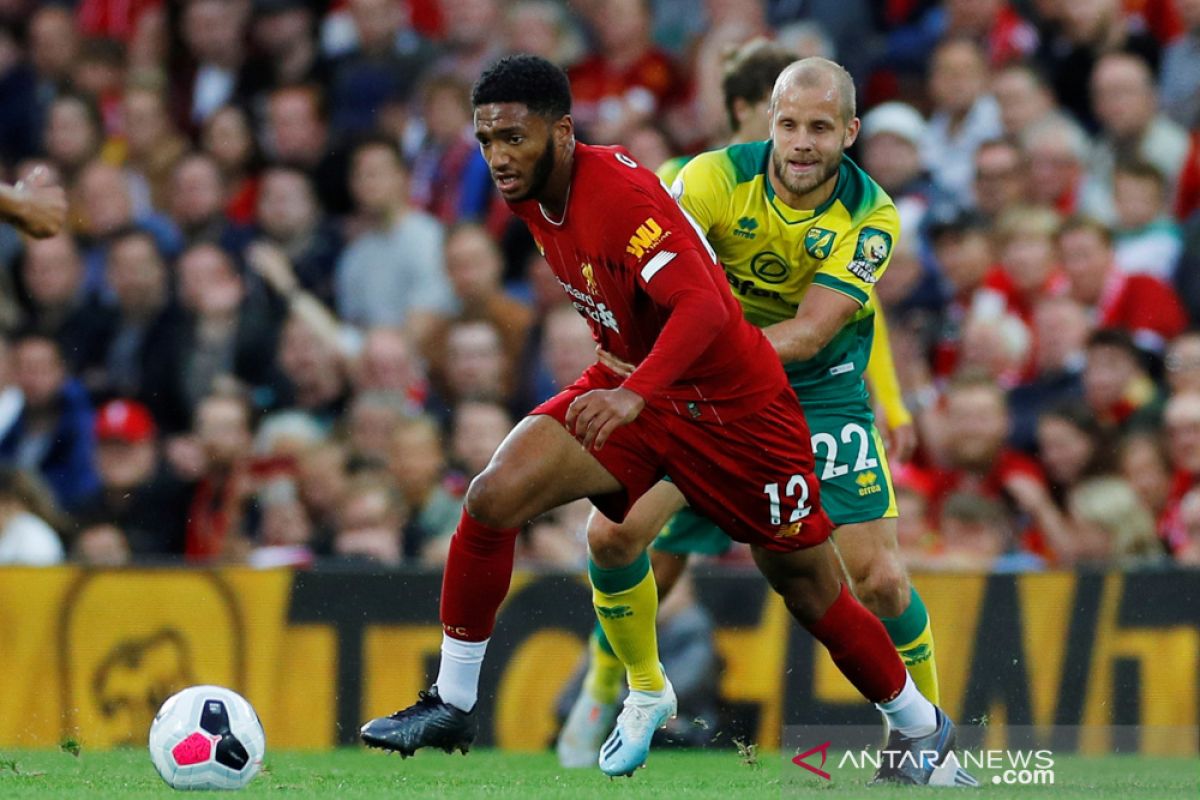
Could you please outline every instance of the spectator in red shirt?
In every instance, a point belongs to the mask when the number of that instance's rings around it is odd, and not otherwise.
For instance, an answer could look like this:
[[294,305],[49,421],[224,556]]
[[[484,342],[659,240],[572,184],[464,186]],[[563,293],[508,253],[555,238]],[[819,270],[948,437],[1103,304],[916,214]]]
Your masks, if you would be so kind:
[[183,555],[190,561],[207,561],[237,554],[243,542],[245,504],[252,492],[248,455],[251,449],[251,408],[239,394],[211,394],[200,402],[196,411],[194,437],[200,453],[200,472],[189,503]]
[[1010,423],[1004,392],[989,376],[966,374],[958,376],[947,390],[943,408],[934,414],[924,413],[921,420],[923,440],[929,443],[937,463],[932,471],[934,490],[930,505],[930,517],[940,519],[942,505],[953,492],[965,491],[1004,501],[1014,510],[1025,514],[1026,521],[1020,538],[1024,548],[1046,556],[1060,549],[1050,545],[1065,536],[1066,524],[1049,493],[1042,470],[1035,460],[1006,446]]
[[89,38],[116,39],[128,48],[128,59],[131,67],[160,67],[166,55],[167,43],[167,16],[164,0],[82,0],[77,5],[76,12],[80,33]]
[[1034,306],[1043,296],[1063,293],[1067,287],[1056,263],[1055,235],[1059,224],[1058,215],[1049,209],[1022,206],[1005,213],[998,221],[996,229],[996,242],[1001,267],[1011,280],[1016,291],[1010,302],[1009,310],[1017,314],[1027,325],[1031,325]]
[[574,120],[587,134],[588,141],[600,144],[622,141],[629,130],[660,112],[678,98],[683,87],[675,66],[667,55],[654,46],[650,37],[652,28],[647,0],[604,0],[595,21],[601,50],[570,70]]
[[1094,332],[1088,340],[1086,362],[1082,377],[1085,402],[1096,420],[1106,429],[1122,432],[1155,424],[1161,409],[1158,391],[1143,365],[1143,355],[1127,332],[1119,329],[1101,329]]
[[1098,327],[1120,328],[1129,332],[1138,346],[1152,352],[1161,352],[1165,343],[1182,332],[1187,326],[1186,314],[1174,290],[1167,284],[1149,275],[1123,273],[1116,264],[1111,231],[1100,222],[1084,217],[1074,217],[1067,220],[1059,230],[1058,242],[1063,268],[1068,278],[1069,293],[1077,300],[1093,310]]
[[202,134],[203,150],[211,155],[220,169],[225,189],[224,213],[232,223],[248,226],[254,222],[259,184],[257,172],[259,159],[251,120],[248,112],[240,106],[225,105],[213,113],[206,122]]
[[934,220],[929,229],[935,260],[945,282],[948,299],[940,330],[933,348],[933,373],[935,377],[948,377],[957,369],[962,331],[969,317],[976,315],[995,317],[1007,312],[1016,301],[1016,289],[1008,275],[994,264],[991,239],[985,220],[977,214],[964,213],[945,220]]

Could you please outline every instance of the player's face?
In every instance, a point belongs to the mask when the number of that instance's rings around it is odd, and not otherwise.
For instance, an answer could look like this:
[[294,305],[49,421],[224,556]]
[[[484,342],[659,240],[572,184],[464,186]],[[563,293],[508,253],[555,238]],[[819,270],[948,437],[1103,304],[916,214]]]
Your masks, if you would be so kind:
[[784,201],[801,208],[812,207],[826,198],[816,198],[816,203],[808,204],[818,190],[831,190],[846,148],[854,142],[859,128],[858,118],[847,121],[842,118],[838,93],[830,81],[814,86],[790,85],[778,95],[771,115],[772,167],[774,176],[787,194],[780,193]]
[[564,146],[571,133],[570,118],[566,117],[553,122],[529,110],[524,104],[516,103],[485,104],[475,109],[474,117],[476,136],[493,180],[504,199],[509,202],[517,202],[540,196],[557,162],[557,154]]

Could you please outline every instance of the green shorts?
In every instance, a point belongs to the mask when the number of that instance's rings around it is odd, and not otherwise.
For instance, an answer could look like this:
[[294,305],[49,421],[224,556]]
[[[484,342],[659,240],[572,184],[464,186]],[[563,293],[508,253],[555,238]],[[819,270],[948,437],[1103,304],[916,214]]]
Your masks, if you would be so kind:
[[661,551],[683,555],[690,554],[717,556],[726,553],[731,547],[734,541],[706,517],[688,506],[674,515],[665,525],[653,543],[654,548]]
[[835,526],[865,522],[898,516],[891,476],[881,436],[874,424],[874,415],[867,403],[852,403],[838,406],[819,404],[804,405],[804,413],[810,429],[817,473],[821,489],[821,504]]
[[[810,429],[821,494],[821,504],[834,525],[838,526],[896,517],[897,511],[891,477],[881,437],[875,426],[873,413],[864,402],[838,406],[806,405],[804,411]],[[653,543],[654,549],[677,554],[721,555],[730,548],[732,541],[721,529],[694,510],[685,508],[670,519]]]

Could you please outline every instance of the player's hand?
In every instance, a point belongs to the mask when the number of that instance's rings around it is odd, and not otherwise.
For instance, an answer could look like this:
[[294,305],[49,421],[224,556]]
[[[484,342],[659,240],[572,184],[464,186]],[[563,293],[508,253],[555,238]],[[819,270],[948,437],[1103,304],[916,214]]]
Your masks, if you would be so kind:
[[645,406],[645,400],[637,393],[619,386],[615,389],[590,391],[575,399],[568,409],[565,422],[568,430],[580,441],[584,448],[600,450],[615,429],[633,421]]
[[624,361],[597,345],[595,349],[599,362],[607,367],[619,376],[623,378],[629,377],[634,371],[634,365]]
[[48,238],[57,234],[62,228],[66,218],[68,207],[66,196],[62,187],[50,184],[49,172],[42,166],[38,166],[14,186],[13,193],[16,204],[13,221],[22,231],[36,238]]
[[911,423],[888,429],[887,434],[887,449],[889,458],[899,463],[908,462],[912,456],[918,443],[916,430],[914,424]]

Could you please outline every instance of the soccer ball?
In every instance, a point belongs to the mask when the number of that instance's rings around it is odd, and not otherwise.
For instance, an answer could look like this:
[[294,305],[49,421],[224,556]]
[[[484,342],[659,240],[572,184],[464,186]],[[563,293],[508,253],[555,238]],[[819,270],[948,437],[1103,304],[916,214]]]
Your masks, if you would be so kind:
[[202,685],[185,689],[167,699],[156,715],[149,732],[149,750],[154,765],[165,782],[174,789],[240,789],[247,785],[259,771],[265,751],[265,733],[256,713],[248,701],[235,692],[218,686]]

